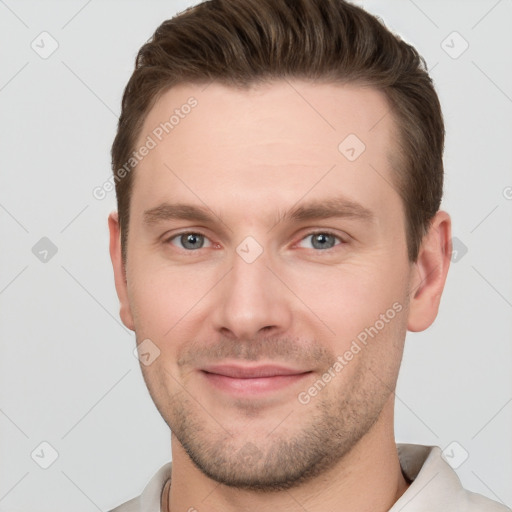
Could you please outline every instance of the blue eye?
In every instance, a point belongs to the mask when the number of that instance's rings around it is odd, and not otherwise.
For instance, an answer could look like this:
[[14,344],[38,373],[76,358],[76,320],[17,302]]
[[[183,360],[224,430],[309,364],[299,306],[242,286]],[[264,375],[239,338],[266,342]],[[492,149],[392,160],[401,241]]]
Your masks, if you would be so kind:
[[170,243],[186,250],[191,250],[189,251],[200,249],[204,247],[209,247],[211,244],[209,240],[203,235],[198,233],[189,232],[180,234],[173,237],[168,240]]
[[[324,250],[329,249],[337,245],[336,241],[342,242],[340,238],[330,233],[326,232],[318,232],[316,233],[312,233],[305,237],[299,244],[300,247],[311,248],[320,250]],[[310,245],[303,245],[304,243],[308,243],[310,240]]]

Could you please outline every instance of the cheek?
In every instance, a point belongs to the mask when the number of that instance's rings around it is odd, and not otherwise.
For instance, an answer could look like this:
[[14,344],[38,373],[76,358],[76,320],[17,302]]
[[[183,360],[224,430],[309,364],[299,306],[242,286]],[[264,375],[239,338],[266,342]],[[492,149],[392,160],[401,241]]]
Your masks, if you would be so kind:
[[191,326],[200,324],[194,318],[200,309],[198,305],[206,290],[210,288],[205,272],[193,272],[183,268],[145,264],[133,268],[129,289],[129,297],[134,320],[137,343],[146,343],[147,339],[151,340],[148,349],[152,356],[158,354],[149,365],[141,364],[141,370],[147,386],[154,401],[162,407],[168,407],[181,388],[178,382],[183,379],[176,364],[179,351],[191,336],[196,335],[191,330]]
[[167,336],[171,336],[172,331],[194,312],[202,298],[215,282],[214,276],[210,268],[200,268],[196,265],[173,267],[168,264],[149,265],[147,261],[138,265],[134,265],[128,288],[131,308],[134,317],[135,327],[138,336],[153,337],[162,339]]
[[308,310],[316,315],[323,325],[328,326],[336,345],[335,349],[338,353],[366,328],[371,327],[380,319],[380,315],[392,310],[386,317],[395,317],[396,309],[403,309],[406,295],[406,282],[404,276],[404,269],[387,254],[360,262],[349,262],[338,266],[316,265],[298,269],[293,274],[288,272],[288,280],[290,287]]

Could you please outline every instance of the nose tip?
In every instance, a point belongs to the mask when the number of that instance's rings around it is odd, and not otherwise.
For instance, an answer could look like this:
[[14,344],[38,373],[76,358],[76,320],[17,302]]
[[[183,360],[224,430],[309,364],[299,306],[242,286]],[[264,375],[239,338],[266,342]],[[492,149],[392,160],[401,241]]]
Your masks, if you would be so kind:
[[[250,262],[244,258],[244,253],[240,255],[236,253],[231,270],[223,281],[222,287],[216,297],[215,328],[225,336],[231,336],[240,339],[251,339],[262,334],[275,334],[288,328],[291,322],[291,312],[282,288],[267,265],[267,260],[261,255]],[[255,248],[249,240],[247,244],[248,252],[253,257]]]

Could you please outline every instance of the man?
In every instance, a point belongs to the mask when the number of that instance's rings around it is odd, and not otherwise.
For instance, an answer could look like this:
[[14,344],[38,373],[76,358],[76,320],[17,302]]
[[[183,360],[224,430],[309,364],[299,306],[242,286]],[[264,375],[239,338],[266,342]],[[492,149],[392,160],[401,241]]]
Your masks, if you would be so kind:
[[444,128],[439,101],[419,55],[365,11],[341,0],[214,0],[196,6],[163,23],[138,54],[136,68],[126,88],[112,156],[119,212],[109,215],[110,249],[123,323],[136,333],[143,375],[154,402],[172,432],[172,461],[157,473],[140,496],[118,507],[115,511],[366,511],[501,511],[507,508],[464,489],[437,447],[395,444],[393,424],[394,394],[406,333],[427,329],[436,317],[451,255],[450,216],[439,209],[442,195]]

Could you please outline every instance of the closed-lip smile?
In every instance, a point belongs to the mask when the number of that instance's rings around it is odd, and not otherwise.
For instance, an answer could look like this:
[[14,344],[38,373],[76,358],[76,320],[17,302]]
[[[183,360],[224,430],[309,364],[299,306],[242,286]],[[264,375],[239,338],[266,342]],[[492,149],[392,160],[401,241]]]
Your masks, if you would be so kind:
[[230,364],[217,364],[215,365],[209,365],[201,368],[201,372],[207,379],[210,384],[221,390],[240,395],[251,395],[272,392],[283,388],[297,382],[311,372],[310,370],[297,369],[279,365],[269,364],[252,365]]

